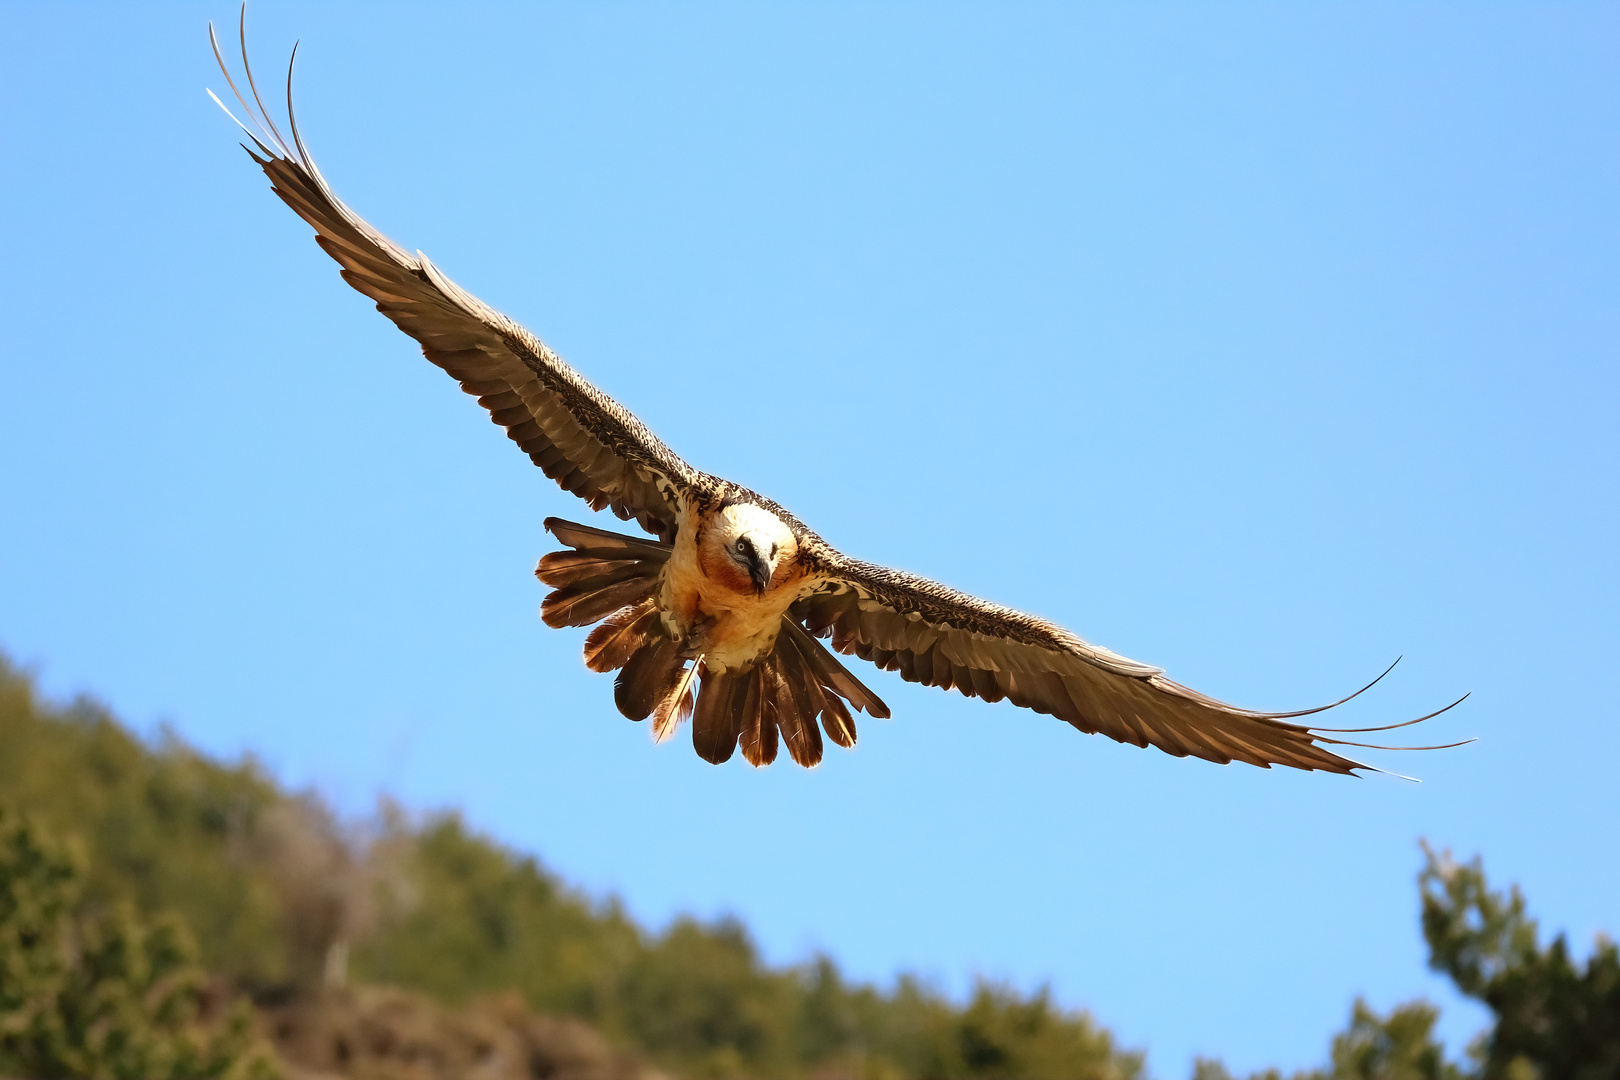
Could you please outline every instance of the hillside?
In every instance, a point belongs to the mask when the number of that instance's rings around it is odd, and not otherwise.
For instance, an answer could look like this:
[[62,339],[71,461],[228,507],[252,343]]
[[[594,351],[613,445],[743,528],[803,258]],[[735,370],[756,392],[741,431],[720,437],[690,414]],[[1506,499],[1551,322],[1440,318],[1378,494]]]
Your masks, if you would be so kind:
[[[904,975],[889,989],[847,981],[829,956],[777,969],[764,963],[741,921],[679,919],[659,934],[636,925],[613,898],[592,898],[566,885],[536,860],[472,831],[452,812],[418,818],[386,805],[369,822],[340,822],[315,794],[287,792],[251,760],[221,764],[167,733],[151,744],[134,737],[107,709],[87,699],[60,706],[40,699],[30,678],[0,656],[0,1075],[313,1080],[643,1080],[756,1077],[765,1080],[1143,1080],[1145,1054],[1126,1049],[1088,1014],[1058,1008],[1047,995],[982,984],[963,1005]],[[1493,1024],[1457,1063],[1433,1037],[1439,1010],[1418,1000],[1381,1015],[1356,1000],[1346,1029],[1331,1040],[1328,1065],[1290,1080],[1620,1080],[1620,950],[1601,937],[1583,964],[1561,934],[1544,947],[1519,890],[1491,891],[1479,859],[1464,865],[1430,849],[1418,889],[1431,966],[1491,1009]],[[1198,1061],[1193,1080],[1233,1080],[1220,1061]],[[1250,1080],[1282,1080],[1274,1069]]]
[[[988,1072],[1081,1080],[1130,1080],[1141,1075],[1141,1055],[1126,1051],[1088,1015],[1059,1009],[1046,996],[981,985],[965,1008],[905,976],[890,991],[848,982],[826,956],[789,969],[766,966],[741,922],[680,919],[660,934],[635,925],[612,898],[591,898],[567,886],[536,860],[474,833],[451,812],[416,820],[393,808],[362,824],[341,823],[316,796],[286,792],[254,762],[214,762],[169,733],[150,746],[132,735],[106,708],[84,698],[63,707],[41,700],[26,674],[0,660],[0,802],[84,848],[86,903],[131,905],[145,919],[176,915],[195,937],[200,965],[252,1001],[287,1061],[356,1075],[465,1076],[482,1053],[511,1063],[502,1076],[553,1075],[565,1060],[595,1076],[630,1075],[644,1062],[688,1076],[969,1077]],[[391,1059],[407,1072],[381,1072]]]

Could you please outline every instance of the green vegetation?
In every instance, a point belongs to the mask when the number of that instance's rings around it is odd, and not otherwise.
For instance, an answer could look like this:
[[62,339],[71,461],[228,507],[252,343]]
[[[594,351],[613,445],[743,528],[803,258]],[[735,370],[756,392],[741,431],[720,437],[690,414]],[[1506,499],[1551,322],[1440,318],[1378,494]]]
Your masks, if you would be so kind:
[[[1434,1006],[1421,1001],[1399,1006],[1383,1019],[1359,998],[1354,1004],[1349,1028],[1333,1038],[1328,1068],[1295,1073],[1289,1080],[1465,1080],[1472,1075],[1445,1061],[1444,1048],[1433,1038],[1433,1028],[1440,1014]],[[1203,1059],[1196,1063],[1194,1080],[1232,1080],[1230,1072],[1218,1061]],[[1283,1074],[1275,1069],[1252,1075],[1250,1080],[1282,1080]]]
[[[1447,975],[1463,994],[1480,1000],[1494,1012],[1494,1024],[1468,1048],[1468,1063],[1449,1062],[1432,1032],[1440,1012],[1423,1001],[1406,1003],[1382,1019],[1362,1001],[1355,1002],[1349,1028],[1333,1039],[1329,1067],[1296,1074],[1290,1080],[1612,1080],[1620,1076],[1620,956],[1613,941],[1600,938],[1582,971],[1572,962],[1566,940],[1561,934],[1546,949],[1539,946],[1537,928],[1516,885],[1507,895],[1490,890],[1480,859],[1462,865],[1424,845],[1426,865],[1420,876],[1423,931],[1430,950],[1430,967]],[[1230,1073],[1217,1061],[1199,1061],[1194,1080],[1230,1080]],[[1281,1074],[1272,1069],[1249,1080],[1281,1080]]]
[[[741,922],[679,920],[661,935],[648,934],[611,902],[597,902],[565,887],[534,860],[472,833],[452,814],[415,824],[387,809],[363,830],[346,829],[314,798],[283,793],[252,761],[229,767],[210,760],[169,736],[147,747],[92,701],[57,707],[39,700],[26,676],[0,661],[0,801],[57,833],[79,839],[87,852],[84,892],[88,900],[191,927],[203,966],[247,994],[281,1027],[311,1030],[310,1002],[374,1026],[383,1022],[367,1003],[385,1010],[464,1009],[450,1020],[415,1023],[413,1039],[430,1029],[466,1031],[483,1024],[527,1029],[531,1020],[511,1017],[511,990],[529,1011],[584,1020],[612,1044],[686,1076],[804,1076],[828,1070],[875,1080],[1017,1076],[1046,1080],[1133,1080],[1142,1075],[1142,1055],[1124,1051],[1089,1015],[1057,1008],[1047,997],[983,985],[964,1009],[908,978],[890,992],[847,983],[826,957],[786,970],[767,967]],[[359,986],[395,986],[418,994],[407,1003],[343,991],[351,981]]]
[[[1449,1062],[1432,1034],[1439,1010],[1421,1001],[1399,1006],[1385,1019],[1357,1000],[1348,1031],[1334,1037],[1329,1068],[1296,1074],[1291,1080],[1612,1080],[1620,1075],[1620,956],[1613,941],[1599,939],[1583,970],[1576,967],[1562,934],[1544,949],[1538,943],[1537,924],[1527,916],[1522,895],[1515,885],[1507,895],[1490,890],[1479,858],[1462,865],[1425,845],[1426,865],[1419,878],[1422,900],[1422,925],[1431,956],[1429,966],[1449,976],[1461,992],[1486,1004],[1494,1014],[1494,1024],[1470,1047],[1468,1064]],[[1230,1080],[1230,1073],[1217,1061],[1200,1061],[1194,1080]],[[1271,1070],[1250,1080],[1280,1080],[1280,1074]]]
[[85,898],[92,903],[129,902],[142,913],[172,912],[180,916],[198,938],[206,965],[252,986],[280,980],[286,975],[274,884],[237,857],[279,795],[271,782],[252,766],[224,767],[199,756],[171,737],[150,749],[132,737],[103,709],[83,700],[61,710],[37,702],[31,683],[0,657],[0,800],[46,824],[59,836],[78,838],[88,851]]
[[1485,1003],[1495,1015],[1494,1027],[1480,1048],[1484,1080],[1594,1080],[1620,1076],[1620,955],[1613,940],[1600,939],[1582,971],[1576,968],[1562,933],[1545,950],[1538,945],[1537,923],[1526,915],[1524,899],[1515,885],[1507,896],[1490,891],[1479,858],[1463,866],[1425,847],[1429,862],[1421,877],[1423,930],[1431,951],[1431,967],[1448,975],[1462,992]]
[[[890,990],[847,982],[826,956],[789,969],[765,966],[741,922],[679,920],[658,936],[637,927],[617,906],[571,891],[536,861],[470,832],[454,814],[415,822],[389,807],[361,828],[342,824],[314,797],[286,794],[251,761],[227,767],[166,736],[147,746],[88,700],[61,707],[39,700],[29,679],[0,659],[0,1076],[259,1077],[274,1069],[251,1029],[268,1034],[289,1069],[368,1078],[477,1076],[593,1080],[654,1080],[661,1075],[879,1080],[1135,1080],[1145,1075],[1142,1054],[1126,1051],[1087,1014],[1058,1008],[1047,997],[984,984],[961,1006],[905,976]],[[1478,860],[1463,866],[1431,851],[1420,882],[1431,964],[1496,1014],[1466,1063],[1449,1062],[1434,1035],[1437,1009],[1415,1001],[1382,1016],[1356,1001],[1346,1030],[1332,1040],[1329,1065],[1291,1080],[1615,1080],[1620,1077],[1620,957],[1607,941],[1580,967],[1562,937],[1542,949],[1519,892],[1492,893]],[[1194,1080],[1231,1080],[1219,1061],[1199,1061]]]
[[83,903],[81,863],[32,824],[0,809],[0,1073],[42,1077],[145,1078],[271,1080],[280,1074],[268,1049],[254,1042],[246,1003],[227,1004],[227,994],[209,993],[187,929],[173,916],[144,923],[126,902],[103,910]]

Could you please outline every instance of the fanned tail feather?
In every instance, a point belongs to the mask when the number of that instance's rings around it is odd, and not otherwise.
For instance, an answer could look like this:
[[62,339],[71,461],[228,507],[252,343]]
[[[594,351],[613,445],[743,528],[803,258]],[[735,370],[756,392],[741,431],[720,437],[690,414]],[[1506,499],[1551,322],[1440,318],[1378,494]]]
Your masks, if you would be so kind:
[[790,639],[807,662],[821,685],[834,694],[847,700],[857,709],[879,718],[888,718],[891,714],[886,704],[844,667],[828,649],[789,616],[782,619],[782,635]]
[[638,721],[647,718],[670,694],[682,673],[682,659],[679,644],[664,634],[660,625],[658,631],[650,635],[650,640],[633,654],[621,669],[615,680],[615,703],[625,717]]
[[[551,552],[540,559],[535,576],[555,589],[542,601],[541,618],[552,628],[590,625],[608,619],[611,624],[622,608],[642,609],[651,599],[671,549],[669,545],[616,534],[550,517],[544,525],[574,550]],[[613,661],[606,667],[597,667],[593,655],[615,635],[611,632],[599,640],[594,631],[585,649],[586,663],[594,670],[610,670],[622,666],[634,650],[611,652],[603,662]]]
[[776,678],[772,657],[767,657],[752,669],[740,717],[740,731],[739,744],[745,758],[754,767],[763,767],[775,761],[778,747],[775,701],[775,686]]
[[638,605],[651,597],[657,586],[656,574],[649,575],[637,565],[629,576],[615,578],[612,574],[553,591],[542,602],[541,617],[547,625],[555,628],[593,625],[627,607]]
[[823,747],[817,723],[819,701],[812,701],[811,687],[819,688],[814,675],[789,637],[779,635],[776,648],[771,657],[776,678],[775,699],[777,726],[793,760],[804,768],[815,767],[821,760]]
[[887,718],[889,708],[790,617],[784,617],[773,651],[748,670],[716,672],[670,637],[661,620],[654,595],[671,546],[551,518],[545,526],[569,548],[544,555],[535,575],[554,590],[543,601],[541,616],[552,627],[595,625],[583,646],[586,666],[596,672],[616,671],[615,702],[622,714],[636,721],[652,717],[654,738],[661,742],[672,736],[683,721],[691,718],[694,748],[701,757],[717,765],[729,759],[739,747],[751,765],[769,765],[783,743],[796,764],[813,768],[824,756],[823,736],[840,747],[853,748],[857,735],[851,708]]
[[621,572],[648,564],[661,567],[662,562],[634,556],[621,549],[599,548],[553,551],[542,558],[536,568],[536,576],[543,582],[556,588],[567,587],[607,575],[630,576]]
[[712,764],[721,764],[730,759],[737,747],[749,684],[758,677],[755,671],[717,673],[706,668],[699,673],[700,685],[692,719],[694,748],[700,757]]
[[586,666],[592,671],[603,673],[620,669],[626,664],[634,653],[647,644],[658,616],[655,602],[650,596],[639,605],[622,609],[594,628],[585,643],[584,654]]
[[[820,645],[801,634],[781,633],[773,651],[748,671],[718,674],[705,669],[698,672],[699,686],[693,717],[693,747],[702,758],[716,764],[728,760],[740,744],[744,758],[757,767],[773,762],[780,745],[785,744],[792,759],[803,767],[815,767],[824,755],[822,728],[833,743],[846,749],[855,746],[856,726],[843,696],[843,687],[826,678],[810,650]],[[864,695],[886,716],[888,710],[867,690]]]
[[852,748],[856,742],[856,730],[854,721],[842,699],[835,694],[826,694],[824,709],[821,715],[822,724],[829,738],[837,745],[846,749]]
[[570,548],[597,550],[605,549],[637,554],[641,557],[667,561],[673,545],[661,541],[618,533],[549,516],[543,523],[545,528]]
[[800,670],[796,684],[803,691],[797,696],[814,736],[814,753],[818,762],[822,754],[822,744],[819,733],[814,729],[817,716],[821,718],[823,726],[827,726],[830,734],[836,721],[831,721],[828,714],[829,702],[836,699],[836,694],[830,694],[822,684],[810,660],[791,637],[784,635],[782,647],[789,649],[798,659]]
[[668,553],[600,546],[548,553],[536,567],[536,577],[555,588],[542,602],[541,618],[551,627],[584,626],[599,622],[623,608],[641,605],[652,596]]

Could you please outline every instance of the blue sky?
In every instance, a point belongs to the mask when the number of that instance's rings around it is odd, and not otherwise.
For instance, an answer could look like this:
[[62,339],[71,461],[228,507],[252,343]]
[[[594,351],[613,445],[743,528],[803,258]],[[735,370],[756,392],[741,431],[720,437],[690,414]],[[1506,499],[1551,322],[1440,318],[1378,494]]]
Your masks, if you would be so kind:
[[1425,969],[1415,893],[1419,837],[1474,854],[1581,951],[1617,918],[1620,385],[1620,9],[1611,4],[939,5],[583,5],[345,7],[260,0],[249,37],[266,84],[302,38],[296,94],[306,138],[337,191],[372,222],[538,333],[696,465],[770,493],[842,549],[1037,612],[1211,694],[1259,708],[1330,700],[1407,657],[1344,721],[1402,720],[1474,691],[1423,736],[1481,741],[1455,752],[1371,756],[1423,784],[1211,766],[1082,736],[1050,719],[870,676],[895,713],[816,770],[713,768],[616,715],[609,680],[583,670],[580,631],[550,632],[537,619],[544,516],[585,517],[338,275],[246,158],[203,87],[219,89],[204,24],[235,20],[230,5],[0,5],[0,296],[0,643],[60,694],[90,690],[147,731],[164,722],[214,753],[255,753],[279,775],[361,813],[385,790],[417,809],[447,807],[657,926],[678,912],[740,913],[776,962],[824,949],[865,979],[917,970],[959,994],[976,974],[1052,989],[1148,1051],[1155,1076],[1183,1077],[1197,1052],[1246,1068],[1317,1064],[1359,992],[1381,1010],[1420,994],[1441,1002],[1454,1049],[1483,1021]]

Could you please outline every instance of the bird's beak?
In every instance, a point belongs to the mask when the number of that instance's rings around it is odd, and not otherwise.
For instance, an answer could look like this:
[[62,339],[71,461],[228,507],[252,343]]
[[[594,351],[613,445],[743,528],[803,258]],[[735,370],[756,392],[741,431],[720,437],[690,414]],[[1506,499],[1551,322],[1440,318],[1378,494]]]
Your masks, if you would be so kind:
[[750,577],[758,595],[762,595],[768,588],[774,575],[774,567],[773,563],[756,554],[749,561],[748,567]]

